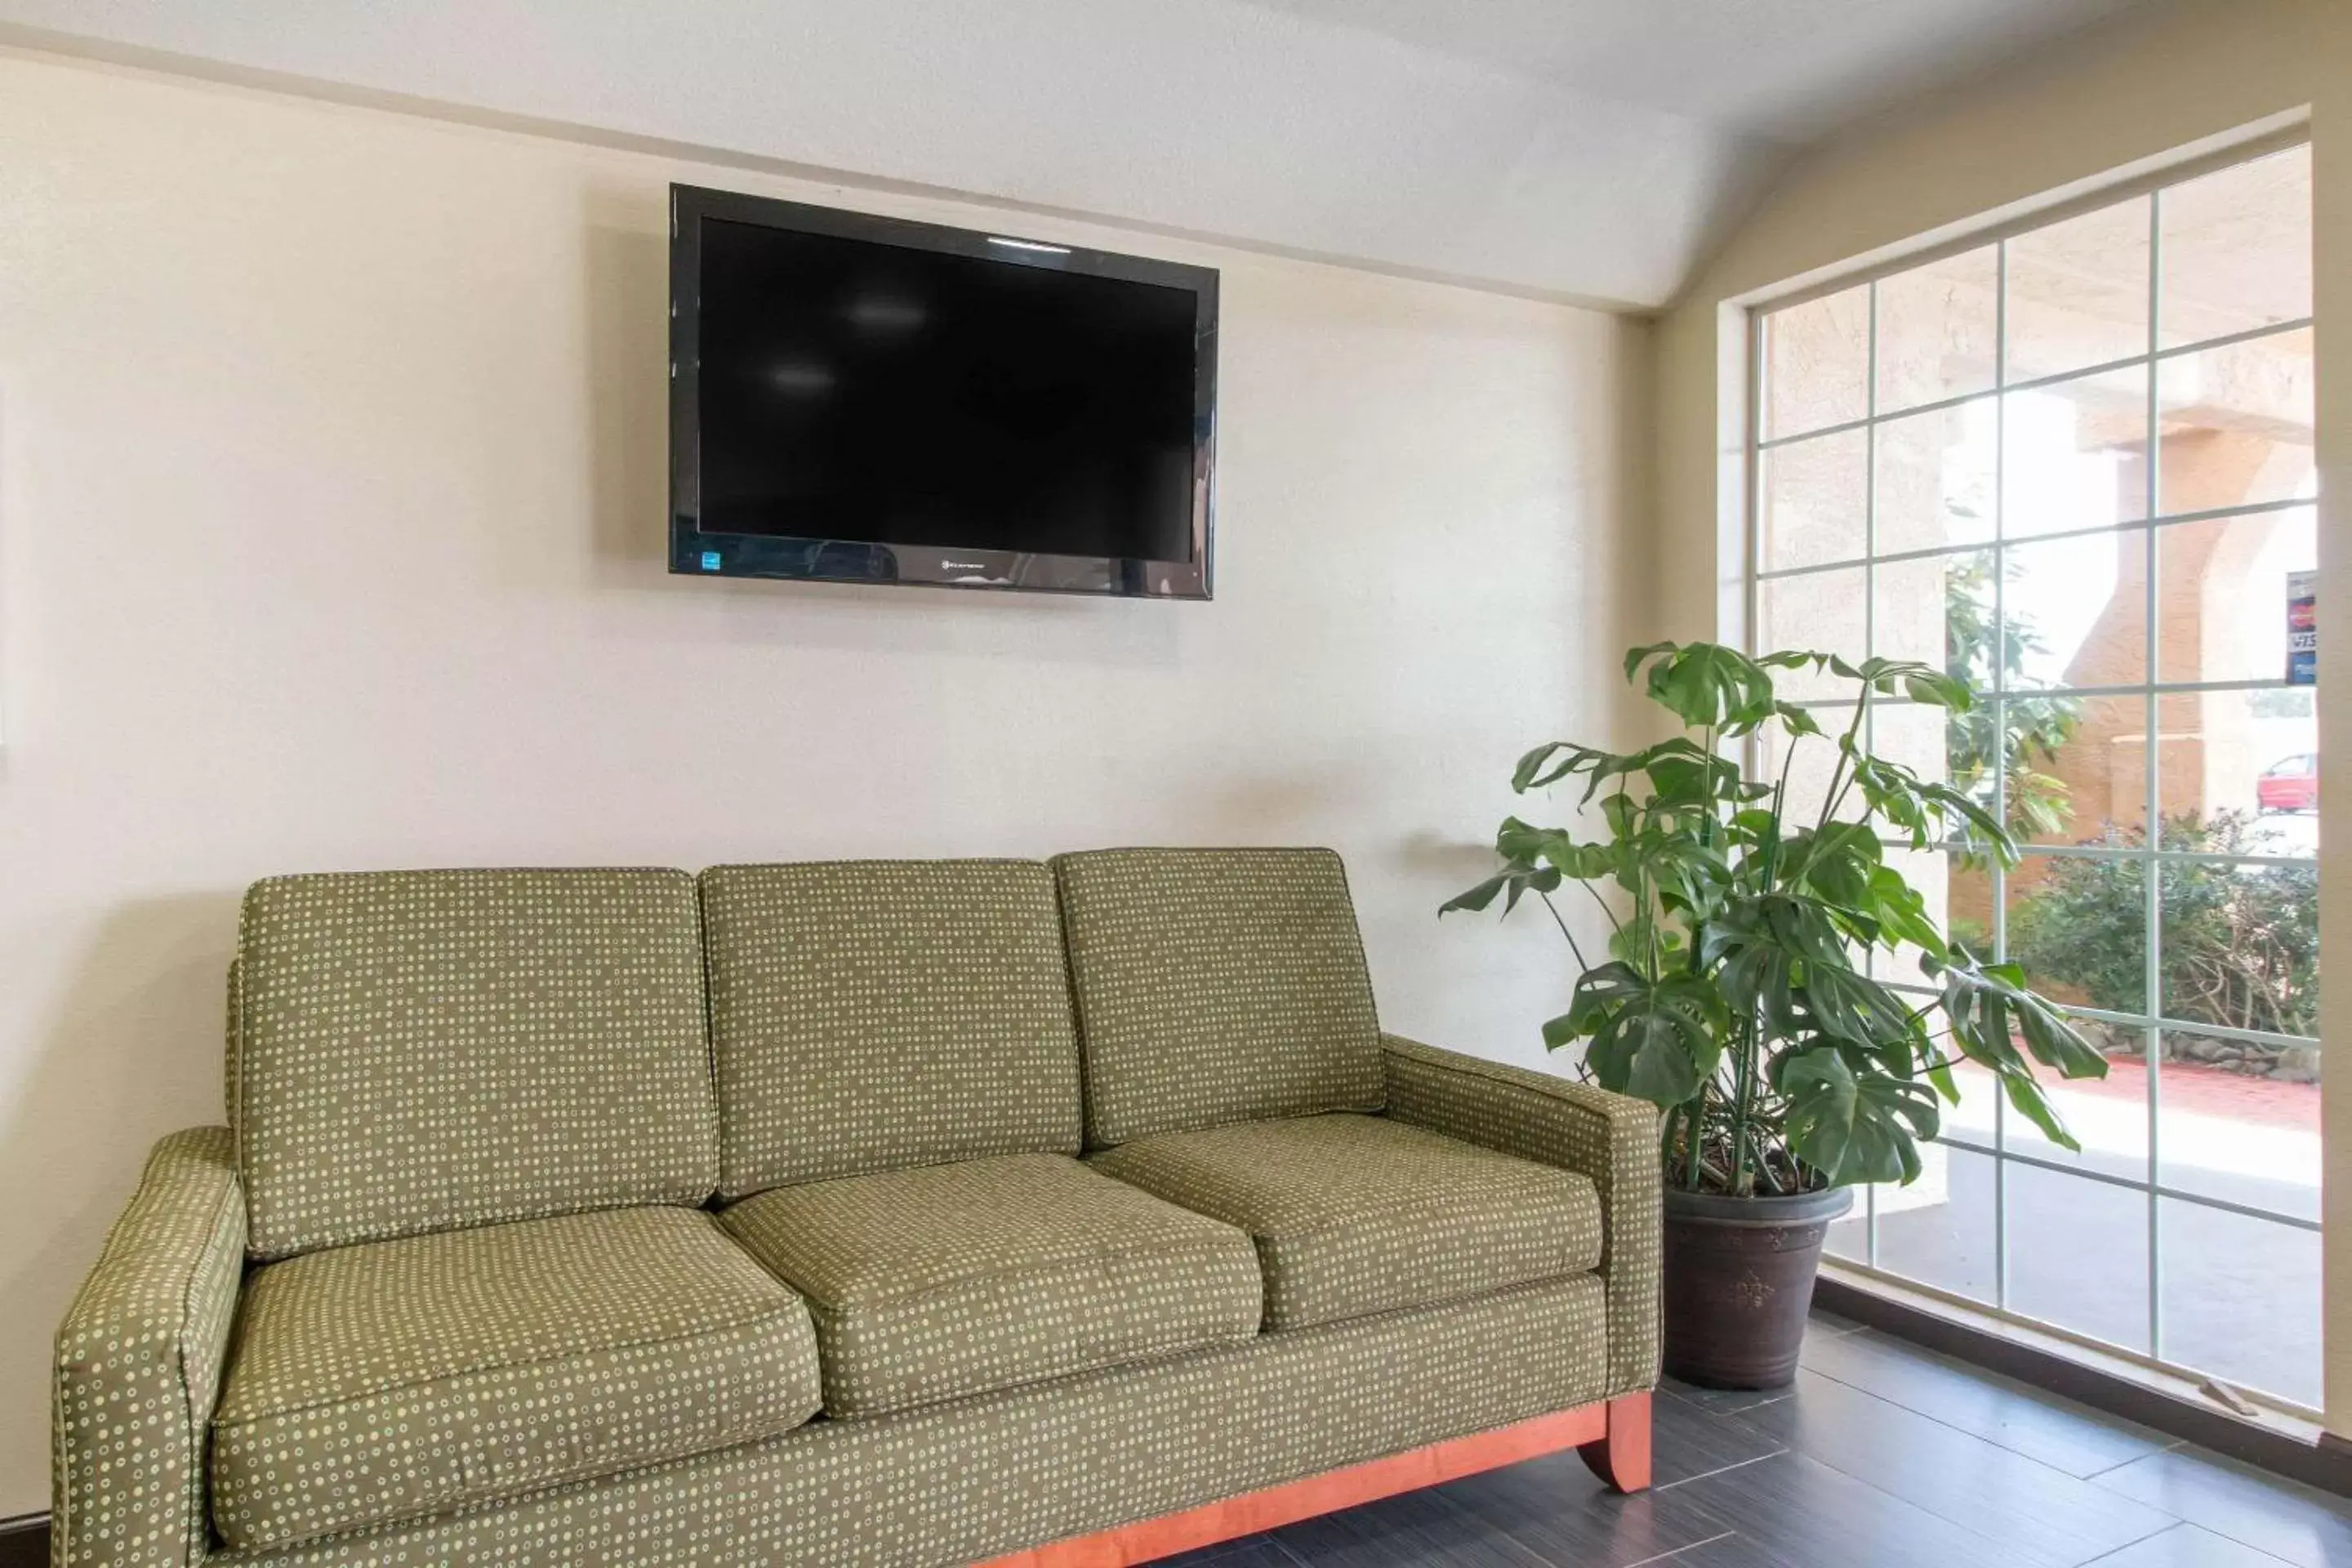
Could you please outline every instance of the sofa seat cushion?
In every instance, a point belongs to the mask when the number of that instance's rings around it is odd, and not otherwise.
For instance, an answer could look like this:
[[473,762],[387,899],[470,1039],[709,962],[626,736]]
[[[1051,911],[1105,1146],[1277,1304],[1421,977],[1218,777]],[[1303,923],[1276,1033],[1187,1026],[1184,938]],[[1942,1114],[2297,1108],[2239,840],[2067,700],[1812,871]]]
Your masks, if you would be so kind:
[[824,1410],[836,1417],[870,1415],[1254,1337],[1258,1326],[1260,1287],[1255,1256],[1245,1235],[1052,1154],[1014,1154],[775,1188],[728,1208],[719,1221],[759,1259],[808,1300],[822,1354]]
[[697,1210],[656,1206],[586,1214],[328,1249],[259,1268],[248,1280],[214,1420],[210,1467],[215,1526],[230,1547],[260,1548],[429,1514],[769,1436],[803,1423],[818,1407],[817,1352],[805,1306]]
[[1255,1242],[1265,1278],[1265,1328],[1280,1331],[1433,1304],[1525,1283],[1591,1271],[1601,1261],[1603,1234],[1598,1194],[1590,1179],[1378,1117],[1330,1115],[1246,1123],[1147,1138],[1090,1157],[1096,1168],[1169,1201],[1245,1230]]

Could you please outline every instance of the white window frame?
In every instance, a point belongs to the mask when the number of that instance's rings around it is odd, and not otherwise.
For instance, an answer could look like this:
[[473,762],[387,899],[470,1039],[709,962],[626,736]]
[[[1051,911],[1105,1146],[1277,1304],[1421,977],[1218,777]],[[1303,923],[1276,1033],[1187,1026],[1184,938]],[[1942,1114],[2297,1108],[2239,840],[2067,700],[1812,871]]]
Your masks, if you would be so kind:
[[[2110,533],[2147,542],[2145,680],[2132,686],[2032,688],[2032,695],[2142,700],[2147,737],[2158,736],[2160,697],[2289,689],[2283,679],[2162,682],[2157,549],[2167,528],[2188,522],[2315,510],[2312,497],[2179,513],[2160,512],[2160,370],[2164,362],[2231,344],[2312,329],[2312,316],[2168,347],[2162,342],[2163,193],[2172,187],[2311,142],[2309,125],[2299,123],[2132,176],[2011,220],[1990,223],[1934,245],[1868,263],[1744,305],[1746,399],[1741,415],[1744,647],[1756,653],[1764,583],[1864,568],[1865,648],[1875,647],[1878,566],[1978,552],[1991,558],[1995,616],[2003,615],[2003,580],[2008,549],[2084,534]],[[2000,512],[1991,540],[1878,554],[1874,439],[1864,471],[1863,555],[1768,572],[1762,559],[1762,456],[1774,448],[1944,410],[2103,374],[2145,367],[2147,373],[2145,516],[2132,522],[2009,540]],[[2161,1036],[2169,1031],[2267,1045],[2318,1047],[2321,1040],[2163,1017],[2160,911],[2162,867],[2186,863],[2317,868],[2318,857],[2208,855],[2159,848],[2161,747],[2146,744],[2142,810],[2149,829],[2138,848],[2051,845],[2021,846],[2029,857],[2091,856],[2137,859],[2142,864],[2146,950],[2141,1014],[2069,1008],[2084,1018],[2142,1031],[2147,1094],[2147,1150],[2144,1173],[2129,1178],[2042,1156],[2013,1145],[2006,1104],[1996,1099],[1992,1143],[1947,1134],[1937,1142],[1991,1161],[1996,1299],[1989,1302],[1879,1267],[1876,1190],[1864,1189],[1864,1259],[1832,1258],[1833,1267],[2171,1375],[2200,1380],[2207,1373],[2165,1358],[2163,1203],[2177,1201],[2324,1235],[2321,1220],[2176,1187],[2161,1181]],[[2149,199],[2148,342],[2133,356],[2011,383],[2007,379],[2008,243],[2074,217],[2146,196]],[[2008,1169],[2028,1165],[2139,1194],[2147,1213],[2147,1351],[2144,1352],[2011,1308]],[[1877,282],[1987,246],[1998,246],[1993,383],[1989,389],[1879,412]],[[1864,416],[1768,438],[1765,322],[1775,312],[1871,284]],[[1990,867],[1994,955],[2006,958],[2006,870]],[[2245,1389],[2247,1397],[2299,1419],[2320,1422],[2322,1411],[2265,1390]],[[1993,490],[1997,510],[2006,504],[2000,455],[2006,435],[1997,436]],[[2002,749],[1994,749],[1993,799],[2006,800]],[[1995,704],[1994,732],[2000,733],[2006,689],[1979,695]]]

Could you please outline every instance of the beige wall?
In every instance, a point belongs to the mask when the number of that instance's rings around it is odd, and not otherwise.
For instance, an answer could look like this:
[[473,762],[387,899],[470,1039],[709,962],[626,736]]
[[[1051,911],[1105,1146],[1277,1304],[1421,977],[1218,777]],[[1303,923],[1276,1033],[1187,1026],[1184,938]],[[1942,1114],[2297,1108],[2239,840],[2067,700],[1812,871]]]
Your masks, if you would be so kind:
[[[1556,932],[1435,920],[1436,903],[1485,872],[1512,759],[1541,737],[1610,737],[1625,598],[1616,555],[1646,353],[1646,327],[1579,310],[871,192],[831,189],[508,133],[29,58],[0,58],[0,1516],[46,1506],[47,1338],[156,1133],[217,1118],[222,978],[241,886],[278,870],[463,863],[663,862],[853,855],[1019,854],[1127,842],[1330,842],[1350,861],[1385,1022],[1423,1037],[1528,1062],[1569,981]],[[674,177],[1171,256],[1224,269],[1219,600],[1202,606],[680,580],[664,574],[666,184]]]
[[[2352,639],[2352,6],[2340,0],[2182,0],[2145,9],[2123,24],[2079,36],[2024,64],[1841,135],[1794,166],[1658,326],[1656,521],[1646,561],[1659,636],[1738,636],[1741,567],[1739,419],[1744,405],[1743,305],[1916,251],[2230,141],[2249,126],[2291,121],[2309,110],[2316,164],[2323,680],[2318,711],[2325,733],[2352,727],[2352,680],[2340,679],[2341,648]],[[2352,1433],[2352,1074],[2332,1073],[2326,1089],[2330,1426]],[[2352,973],[2352,790],[2330,791],[2324,810],[2323,910],[2326,971]],[[2323,1032],[2336,1039],[2351,987],[2332,989]]]

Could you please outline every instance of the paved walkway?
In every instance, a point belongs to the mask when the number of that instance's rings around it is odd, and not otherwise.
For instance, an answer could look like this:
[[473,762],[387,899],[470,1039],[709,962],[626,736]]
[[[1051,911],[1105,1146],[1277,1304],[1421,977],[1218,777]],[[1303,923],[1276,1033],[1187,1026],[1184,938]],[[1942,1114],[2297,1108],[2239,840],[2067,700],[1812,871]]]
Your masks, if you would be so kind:
[[[1998,1187],[1991,1159],[1960,1150],[1933,1149],[1921,1182],[1879,1194],[1877,1264],[1898,1274],[2042,1320],[2312,1406],[2321,1404],[2320,1246],[2315,1232],[2173,1198],[2156,1202],[2152,1239],[2150,1201],[2140,1192],[2012,1162]],[[2234,1074],[2207,1065],[2168,1062],[2159,1069],[2161,1185],[2315,1221],[2320,1200],[2320,1088]],[[2144,1181],[2148,1175],[2147,1071],[2137,1061],[2116,1060],[2106,1079],[2053,1086],[2052,1098],[2084,1150],[2076,1155],[2044,1142],[2016,1116],[2007,1118],[2009,1149],[2111,1176]],[[1948,1121],[1952,1136],[1990,1145],[1990,1082],[1973,1074]],[[2161,1252],[2160,1346],[2152,1345],[2149,1253],[2152,1243]],[[1860,1260],[1864,1246],[1859,1217],[1833,1227],[1832,1249]],[[1997,1292],[1998,1251],[2004,1239],[2009,1258],[2006,1296]],[[2005,1237],[1995,1231],[1995,1206],[2006,1199]]]
[[[2160,1068],[2160,1088],[2165,1105],[2248,1124],[2319,1133],[2321,1087],[2230,1072],[2207,1064],[2166,1061]],[[2066,1092],[2104,1099],[2117,1099],[2145,1104],[2147,1072],[2144,1064],[2135,1059],[2111,1059],[2108,1078],[2066,1084]]]

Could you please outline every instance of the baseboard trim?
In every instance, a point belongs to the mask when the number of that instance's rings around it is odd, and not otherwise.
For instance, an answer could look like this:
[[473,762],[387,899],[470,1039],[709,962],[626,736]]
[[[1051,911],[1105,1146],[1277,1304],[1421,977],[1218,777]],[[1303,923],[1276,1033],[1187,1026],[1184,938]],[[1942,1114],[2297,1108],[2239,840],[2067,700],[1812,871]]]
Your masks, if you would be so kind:
[[1571,1447],[1581,1450],[1589,1466],[1622,1489],[1638,1490],[1649,1485],[1650,1394],[1642,1393],[1554,1414],[1150,1520],[992,1559],[978,1568],[1106,1568],[1150,1562]]
[[50,1522],[48,1514],[41,1513],[0,1521],[0,1568],[46,1568],[50,1557]]
[[1904,1340],[2339,1496],[2352,1497],[2352,1444],[2324,1432],[2287,1430],[2284,1424],[2246,1419],[2169,1391],[2153,1381],[2100,1364],[2093,1352],[2008,1334],[1938,1303],[1905,1298],[1854,1279],[1834,1277],[1825,1270],[1815,1285],[1814,1306]]

